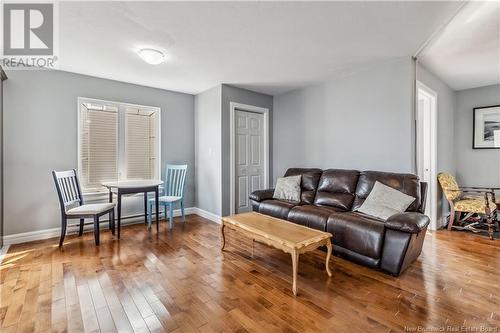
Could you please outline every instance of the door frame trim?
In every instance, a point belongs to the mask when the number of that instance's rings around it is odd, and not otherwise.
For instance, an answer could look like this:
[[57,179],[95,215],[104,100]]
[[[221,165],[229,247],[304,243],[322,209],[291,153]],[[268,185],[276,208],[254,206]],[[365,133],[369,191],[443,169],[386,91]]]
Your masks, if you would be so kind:
[[[433,101],[431,104],[430,131],[431,151],[430,176],[431,178],[429,186],[429,214],[427,214],[430,218],[431,221],[429,230],[436,230],[441,226],[438,220],[438,213],[437,211],[438,207],[437,184],[437,144],[438,108],[438,94],[436,91],[417,80],[416,88],[416,97],[417,109],[418,107],[418,102],[419,90],[430,97]],[[420,119],[416,118],[416,131],[418,131]],[[417,155],[419,147],[417,146]],[[419,168],[417,164],[417,173]],[[418,118],[418,110],[416,114]],[[418,145],[417,141],[415,145]],[[416,160],[418,164],[418,158]]]
[[269,155],[270,151],[269,142],[269,109],[230,101],[230,213],[231,215],[235,214],[235,188],[236,190],[235,173],[235,114],[237,109],[244,111],[263,114],[264,118],[264,186],[266,189],[269,185],[269,161],[270,157]]

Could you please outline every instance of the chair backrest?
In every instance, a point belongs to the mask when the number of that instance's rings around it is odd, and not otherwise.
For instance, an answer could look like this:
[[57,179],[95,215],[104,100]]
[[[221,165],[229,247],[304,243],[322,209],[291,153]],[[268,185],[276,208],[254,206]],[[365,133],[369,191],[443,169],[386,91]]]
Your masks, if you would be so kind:
[[62,212],[65,212],[66,207],[77,203],[82,206],[83,202],[83,199],[78,178],[77,173],[75,169],[71,170],[65,171],[52,171],[54,181],[57,191]]
[[461,197],[462,193],[459,189],[458,183],[456,181],[455,177],[449,173],[445,172],[441,172],[443,173],[439,173],[437,177],[439,182],[446,197],[449,201],[453,201]]
[[186,176],[188,165],[175,165],[167,164],[165,174],[165,195],[170,196],[174,196],[183,197]]

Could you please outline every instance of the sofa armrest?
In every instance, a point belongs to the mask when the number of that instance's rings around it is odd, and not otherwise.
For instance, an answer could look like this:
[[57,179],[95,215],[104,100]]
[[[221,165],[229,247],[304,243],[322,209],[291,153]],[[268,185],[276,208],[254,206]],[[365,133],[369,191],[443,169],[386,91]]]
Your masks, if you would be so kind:
[[255,201],[260,202],[264,200],[272,199],[274,194],[274,189],[267,189],[265,190],[258,190],[251,193],[249,197],[250,199]]
[[403,212],[405,213],[396,214],[389,217],[385,223],[386,228],[393,230],[409,233],[418,233],[423,230],[429,225],[430,221],[429,217],[423,214],[416,212]]

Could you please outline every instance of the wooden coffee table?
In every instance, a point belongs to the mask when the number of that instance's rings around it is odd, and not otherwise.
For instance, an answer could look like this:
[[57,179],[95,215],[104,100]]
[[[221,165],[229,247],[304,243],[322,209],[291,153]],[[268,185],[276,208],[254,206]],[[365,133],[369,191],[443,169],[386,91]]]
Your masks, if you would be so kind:
[[[297,274],[299,255],[300,254],[313,250],[323,245],[327,247],[326,265],[326,272],[330,278],[332,275],[329,266],[329,262],[332,250],[331,237],[330,233],[320,231],[296,224],[280,219],[254,212],[249,212],[226,217],[223,217],[220,230],[221,234],[221,251],[223,251],[225,246],[225,228],[228,227],[251,239],[291,254],[292,259],[293,279],[293,283],[292,288],[294,295],[297,295]],[[252,244],[252,253],[253,251],[253,242]]]

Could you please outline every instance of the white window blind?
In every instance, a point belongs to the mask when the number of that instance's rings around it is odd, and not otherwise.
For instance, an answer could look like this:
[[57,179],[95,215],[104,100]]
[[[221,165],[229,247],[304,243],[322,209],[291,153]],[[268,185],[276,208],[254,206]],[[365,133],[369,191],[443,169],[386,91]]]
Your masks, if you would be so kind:
[[105,181],[113,181],[118,179],[118,108],[114,107],[85,103],[81,104],[80,115],[80,174],[82,187],[89,190],[97,190],[101,188],[100,182]]
[[159,108],[145,107],[119,103],[114,103],[90,99],[79,98],[79,172],[83,192],[87,193],[104,192],[105,188],[100,183],[125,179],[159,179],[159,174],[159,134]]
[[156,113],[150,111],[138,109],[128,108],[126,112],[126,130],[127,134],[126,145],[127,167],[127,177],[130,179],[149,179],[154,178],[155,170],[155,166],[157,162],[156,157]]

